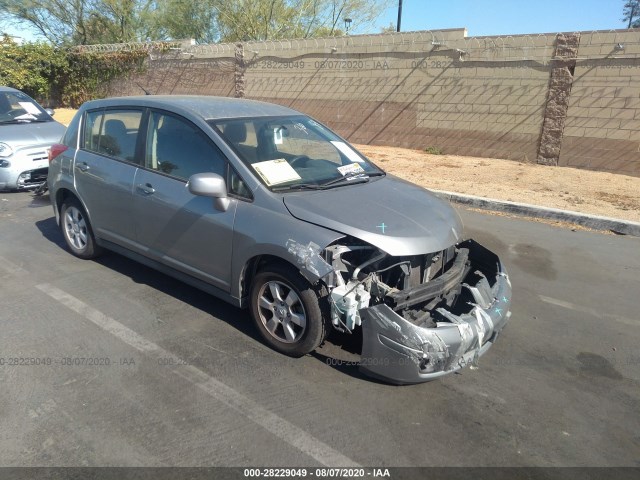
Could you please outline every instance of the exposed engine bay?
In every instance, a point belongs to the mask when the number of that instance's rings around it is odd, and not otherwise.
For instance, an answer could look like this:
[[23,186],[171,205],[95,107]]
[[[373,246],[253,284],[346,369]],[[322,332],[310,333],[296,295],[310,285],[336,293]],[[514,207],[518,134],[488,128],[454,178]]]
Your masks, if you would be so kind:
[[373,305],[384,304],[408,321],[420,327],[435,327],[437,321],[447,321],[436,309],[443,307],[455,311],[456,304],[461,301],[462,281],[470,274],[469,249],[459,246],[452,246],[442,251],[421,255],[398,257],[389,255],[377,248],[353,239],[347,238],[325,249],[325,261],[333,267],[335,273],[332,278],[333,286],[330,293],[331,313],[332,322],[335,328],[341,331],[352,331],[355,326],[361,325],[359,310]]
[[351,333],[359,325],[362,329],[363,338],[360,371],[391,383],[404,384],[428,381],[469,366],[477,366],[479,357],[487,351],[501,332],[510,317],[511,285],[508,275],[497,255],[471,239],[432,253],[408,256],[392,256],[376,247],[347,236],[322,249],[312,243],[305,246],[293,241],[288,244],[289,251],[295,255],[304,271],[311,272],[327,286],[331,322],[338,331]]

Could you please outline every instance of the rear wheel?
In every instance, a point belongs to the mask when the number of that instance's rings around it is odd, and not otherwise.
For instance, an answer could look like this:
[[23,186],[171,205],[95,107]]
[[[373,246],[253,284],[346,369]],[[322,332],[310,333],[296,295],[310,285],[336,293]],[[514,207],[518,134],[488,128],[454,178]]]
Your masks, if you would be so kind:
[[78,200],[74,198],[68,198],[63,204],[61,208],[61,228],[63,236],[68,247],[72,254],[80,258],[89,259],[97,257],[103,250],[96,245],[94,236],[87,216],[82,206]]
[[322,342],[326,336],[327,326],[322,316],[319,297],[306,279],[294,268],[281,265],[273,265],[255,276],[250,293],[250,300],[252,317],[259,331],[266,342],[276,350],[287,355],[297,357],[302,356],[316,349]]

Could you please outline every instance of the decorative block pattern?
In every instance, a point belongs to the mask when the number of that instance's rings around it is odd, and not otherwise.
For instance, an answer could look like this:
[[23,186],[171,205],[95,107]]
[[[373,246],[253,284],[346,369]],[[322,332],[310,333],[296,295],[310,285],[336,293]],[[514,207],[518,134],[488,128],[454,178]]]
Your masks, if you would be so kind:
[[139,85],[156,94],[204,94],[262,99],[288,106],[316,117],[351,141],[423,149],[433,145],[446,153],[503,158],[566,165],[640,175],[640,30],[484,37],[467,37],[464,29],[314,39],[189,46],[149,59],[147,72],[112,84],[110,92],[118,95],[141,94]]

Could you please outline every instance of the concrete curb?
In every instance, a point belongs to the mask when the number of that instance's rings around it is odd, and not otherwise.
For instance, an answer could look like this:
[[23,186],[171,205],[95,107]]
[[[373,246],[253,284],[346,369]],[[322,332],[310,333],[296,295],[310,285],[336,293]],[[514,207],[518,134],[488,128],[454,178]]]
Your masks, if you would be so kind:
[[598,230],[604,230],[627,235],[640,236],[640,223],[631,221],[582,213],[521,203],[493,199],[445,191],[429,190],[436,195],[453,203],[471,206],[475,208],[497,211],[539,218],[568,222]]

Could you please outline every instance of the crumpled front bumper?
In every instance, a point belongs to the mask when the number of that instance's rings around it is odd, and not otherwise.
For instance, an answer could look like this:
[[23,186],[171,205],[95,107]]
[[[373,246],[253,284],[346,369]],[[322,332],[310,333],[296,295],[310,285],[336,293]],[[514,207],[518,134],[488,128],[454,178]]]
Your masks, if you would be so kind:
[[34,188],[46,180],[48,168],[48,155],[46,147],[29,148],[18,150],[11,156],[3,159],[10,166],[0,167],[0,190],[20,190]]
[[480,279],[473,285],[462,284],[473,299],[464,313],[456,315],[443,308],[437,309],[440,319],[432,329],[414,325],[393,311],[389,306],[382,304],[360,310],[363,333],[363,342],[360,369],[364,374],[397,384],[408,384],[426,382],[454,372],[466,366],[477,364],[478,358],[488,350],[501,332],[510,316],[511,284],[505,269],[497,256],[473,240],[467,240],[458,246],[468,248],[471,268],[468,278]]

